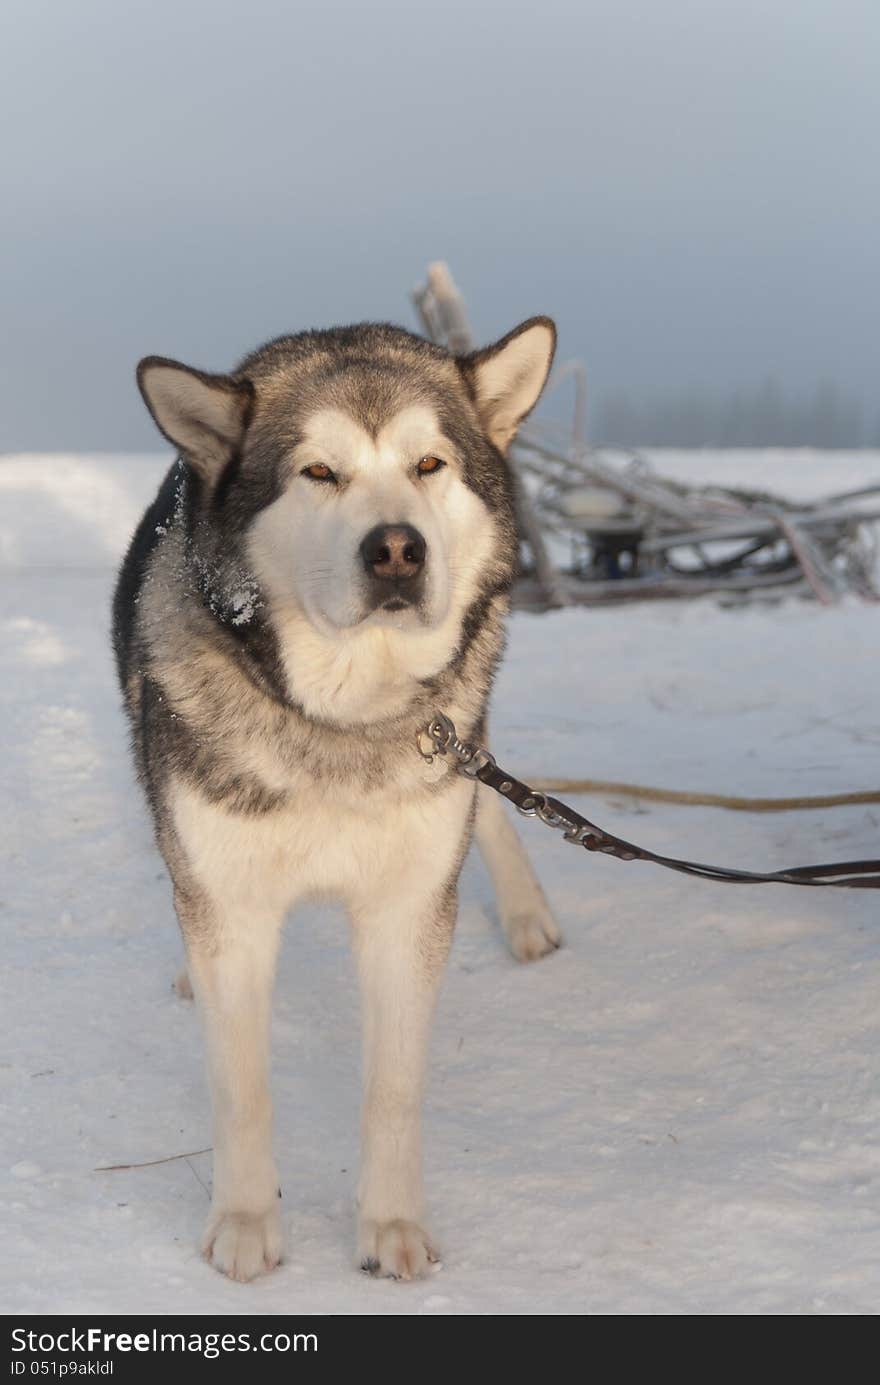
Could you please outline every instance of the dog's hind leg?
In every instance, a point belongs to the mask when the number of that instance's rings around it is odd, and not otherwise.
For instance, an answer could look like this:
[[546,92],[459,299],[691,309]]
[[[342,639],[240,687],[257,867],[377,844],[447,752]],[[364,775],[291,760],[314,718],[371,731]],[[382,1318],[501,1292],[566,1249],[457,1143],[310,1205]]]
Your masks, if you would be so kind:
[[177,974],[172,985],[172,989],[179,999],[190,1001],[194,996],[192,985],[186,965]]
[[407,888],[399,884],[382,898],[353,909],[354,937],[362,994],[364,1067],[364,1095],[362,1115],[362,1163],[358,1194],[358,1264],[368,1273],[399,1279],[413,1279],[425,1274],[438,1257],[424,1226],[421,1142],[421,1101],[429,1031],[439,981],[452,936],[456,910],[454,881],[444,890],[442,881],[431,890],[416,887],[411,876]]
[[244,918],[234,917],[227,907],[201,897],[195,906],[177,894],[176,902],[187,945],[189,974],[203,1020],[213,1115],[213,1189],[211,1210],[202,1245],[204,1256],[218,1269],[236,1280],[248,1280],[278,1264],[282,1255],[278,1176],[272,1153],[272,1115],[269,1081],[270,1009],[281,917],[251,909]]
[[501,925],[512,953],[519,961],[533,961],[561,946],[562,937],[526,852],[500,798],[493,791],[481,786],[478,793],[475,833],[477,844],[487,866],[493,883]]

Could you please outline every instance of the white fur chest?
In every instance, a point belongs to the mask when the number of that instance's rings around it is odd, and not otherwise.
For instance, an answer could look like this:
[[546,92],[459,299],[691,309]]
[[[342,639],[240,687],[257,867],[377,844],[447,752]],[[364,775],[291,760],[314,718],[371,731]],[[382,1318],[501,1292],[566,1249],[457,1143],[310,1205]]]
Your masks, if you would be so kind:
[[419,866],[427,853],[444,855],[462,839],[476,788],[473,783],[457,777],[440,792],[425,791],[431,781],[453,772],[443,763],[419,764],[414,748],[415,771],[409,782],[399,781],[360,795],[349,786],[308,784],[286,806],[268,813],[236,814],[207,800],[198,790],[179,778],[173,783],[168,803],[175,832],[198,886],[230,908],[272,912],[288,910],[302,896],[329,896],[353,903],[382,889],[385,882]]

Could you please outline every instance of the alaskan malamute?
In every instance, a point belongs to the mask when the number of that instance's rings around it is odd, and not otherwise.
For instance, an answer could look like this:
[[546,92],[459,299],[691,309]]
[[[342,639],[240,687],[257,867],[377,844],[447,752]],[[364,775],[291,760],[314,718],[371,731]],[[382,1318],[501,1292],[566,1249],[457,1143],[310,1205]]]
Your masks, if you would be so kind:
[[461,358],[393,326],[363,325],[284,337],[251,354],[229,375],[208,374],[157,356],[141,361],[137,378],[148,409],[179,455],[136,533],[120,573],[114,601],[114,644],[137,765],[171,877],[192,987],[204,1022],[214,1122],[213,1199],[202,1248],[209,1261],[231,1277],[245,1281],[280,1262],[282,1242],[268,1077],[271,993],[282,920],[296,900],[316,895],[340,898],[349,910],[362,992],[364,1084],[357,1262],[367,1272],[404,1279],[421,1275],[438,1256],[425,1226],[420,1151],[421,1090],[431,1013],[455,923],[457,881],[473,828],[494,880],[502,924],[515,957],[531,960],[559,945],[559,932],[500,800],[439,760],[429,765],[417,750],[417,736],[438,709],[452,717],[462,739],[485,740],[487,699],[501,648],[517,549],[512,480],[504,453],[544,387],[556,344],[554,324],[538,316],[488,348]]

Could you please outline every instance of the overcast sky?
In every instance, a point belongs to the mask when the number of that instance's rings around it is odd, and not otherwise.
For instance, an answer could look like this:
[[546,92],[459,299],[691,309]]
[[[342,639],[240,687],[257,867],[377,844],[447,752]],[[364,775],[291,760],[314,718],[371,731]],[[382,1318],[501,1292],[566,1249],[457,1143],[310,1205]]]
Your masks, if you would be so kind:
[[0,36],[0,449],[110,449],[160,446],[133,386],[133,366],[143,353],[169,354],[209,369],[226,369],[262,339],[304,327],[381,317],[414,326],[407,294],[431,258],[448,258],[467,297],[479,339],[488,341],[531,313],[548,312],[559,321],[562,354],[586,359],[594,392],[626,389],[649,396],[694,386],[723,390],[774,376],[785,386],[809,389],[824,377],[863,397],[868,413],[878,412],[878,243],[880,232],[880,2],[873,0],[405,0],[302,4],[293,0],[4,0]]

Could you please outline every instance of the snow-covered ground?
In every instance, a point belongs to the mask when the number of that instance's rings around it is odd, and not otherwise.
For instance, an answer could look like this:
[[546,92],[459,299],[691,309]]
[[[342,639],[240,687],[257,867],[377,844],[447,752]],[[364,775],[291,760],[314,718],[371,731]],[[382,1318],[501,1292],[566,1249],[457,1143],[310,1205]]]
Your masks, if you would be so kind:
[[[197,1015],[170,991],[179,951],[167,880],[131,773],[106,636],[113,565],[166,462],[161,458],[56,456],[0,459],[3,936],[0,1161],[0,1310],[8,1312],[312,1313],[875,1314],[880,1306],[880,916],[872,893],[724,887],[579,853],[534,823],[521,826],[566,934],[566,948],[537,966],[518,966],[503,949],[482,864],[466,865],[459,928],[436,1026],[427,1112],[427,1171],[434,1226],[446,1260],[427,1283],[372,1282],[351,1264],[358,1093],[357,1003],[343,917],[331,908],[302,911],[289,924],[277,993],[274,1043],[277,1138],[289,1256],[276,1274],[245,1287],[221,1279],[194,1249],[208,1203],[208,1155],[115,1172],[95,1171],[202,1149],[211,1140]],[[516,617],[494,707],[495,752],[525,775],[581,775],[750,794],[794,794],[880,787],[880,610],[854,603],[828,610],[802,602],[728,611],[709,600]],[[666,852],[757,868],[878,853],[878,807],[756,816],[591,798],[583,806],[609,828]],[[880,454],[662,454],[661,469],[815,495],[880,478]]]

